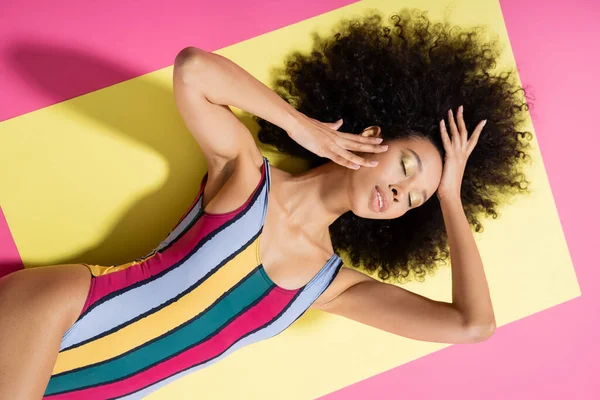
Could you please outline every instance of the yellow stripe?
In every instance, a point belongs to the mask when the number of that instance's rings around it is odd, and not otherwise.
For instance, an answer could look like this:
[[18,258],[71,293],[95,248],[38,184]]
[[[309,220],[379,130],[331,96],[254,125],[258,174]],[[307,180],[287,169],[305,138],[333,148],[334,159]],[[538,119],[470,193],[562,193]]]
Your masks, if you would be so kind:
[[198,287],[177,301],[148,316],[113,333],[79,347],[59,353],[52,374],[56,374],[112,358],[155,338],[191,319],[211,305],[219,297],[242,279],[257,266],[256,253],[257,240],[222,267]]
[[150,254],[150,255],[139,260],[126,263],[118,265],[107,266],[99,265],[88,264],[84,264],[90,271],[93,276],[98,276],[107,274],[119,271],[141,263],[155,256],[158,253],[154,252]]

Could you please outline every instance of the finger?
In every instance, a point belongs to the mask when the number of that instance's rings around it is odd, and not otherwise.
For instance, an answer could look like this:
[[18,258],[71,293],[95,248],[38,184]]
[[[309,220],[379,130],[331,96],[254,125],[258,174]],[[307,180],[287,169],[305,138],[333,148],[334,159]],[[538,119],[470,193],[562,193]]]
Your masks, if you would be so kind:
[[361,136],[363,135],[347,133],[338,131],[337,130],[336,135],[339,137],[350,140],[360,143],[375,144],[381,143],[383,140],[383,138],[379,137]]
[[332,150],[329,150],[328,153],[327,158],[331,159],[331,160],[340,165],[351,169],[359,169],[360,165],[356,163],[351,161],[340,154],[338,154]]
[[339,137],[333,140],[344,149],[362,152],[381,153],[387,151],[388,145],[362,143],[341,137]]
[[452,143],[456,145],[460,144],[460,139],[457,126],[454,117],[452,109],[448,109],[448,117],[450,128]]
[[471,136],[471,137],[468,142],[467,150],[467,154],[471,153],[475,147],[478,141],[480,135],[483,129],[487,122],[487,120],[483,120],[477,125]]
[[458,110],[457,119],[458,127],[461,139],[461,144],[463,149],[465,149],[467,145],[468,135],[468,131],[465,124],[463,114],[464,109],[462,105],[461,105]]
[[360,165],[354,163],[348,160],[340,155],[333,153],[327,158],[329,158],[334,162],[340,165],[351,169],[355,169],[355,170],[360,168]]
[[373,167],[377,165],[376,162],[370,162],[361,157],[358,156],[338,146],[334,146],[331,150],[338,155],[354,164],[361,166],[369,167]]
[[446,128],[445,121],[442,119],[440,122],[440,127],[441,137],[444,147],[444,148],[447,152],[452,150],[451,140],[450,139]]

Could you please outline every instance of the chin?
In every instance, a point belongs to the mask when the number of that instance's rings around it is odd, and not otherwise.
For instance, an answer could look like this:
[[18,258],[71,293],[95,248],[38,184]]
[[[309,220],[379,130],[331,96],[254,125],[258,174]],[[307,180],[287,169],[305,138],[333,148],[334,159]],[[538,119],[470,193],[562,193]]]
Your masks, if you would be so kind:
[[352,212],[357,216],[361,218],[368,219],[380,220],[398,218],[394,216],[390,216],[389,213],[381,213],[373,212],[372,210],[368,209],[363,209],[357,210],[353,209]]
[[394,215],[388,211],[382,213],[376,212],[368,208],[359,208],[361,209],[356,208],[351,211],[357,216],[361,218],[379,220],[384,220],[395,219],[400,217],[404,215],[404,213],[398,215]]

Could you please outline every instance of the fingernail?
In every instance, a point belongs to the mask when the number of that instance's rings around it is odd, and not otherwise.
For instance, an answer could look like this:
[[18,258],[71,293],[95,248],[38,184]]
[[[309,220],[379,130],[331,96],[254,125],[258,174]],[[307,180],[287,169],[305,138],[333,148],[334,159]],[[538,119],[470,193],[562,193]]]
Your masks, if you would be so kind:
[[378,165],[378,161],[370,161],[370,165],[376,166]]
[[459,108],[459,111],[462,112],[463,111],[463,107],[462,104]]
[[389,146],[387,145],[383,145],[380,147],[384,150],[387,150]]
[[360,165],[356,164],[353,164],[352,167],[353,168],[357,170],[360,168]]
[[482,127],[486,125],[487,121],[487,119],[483,121],[483,123]]
[[383,138],[376,138],[377,143],[381,143],[383,140]]

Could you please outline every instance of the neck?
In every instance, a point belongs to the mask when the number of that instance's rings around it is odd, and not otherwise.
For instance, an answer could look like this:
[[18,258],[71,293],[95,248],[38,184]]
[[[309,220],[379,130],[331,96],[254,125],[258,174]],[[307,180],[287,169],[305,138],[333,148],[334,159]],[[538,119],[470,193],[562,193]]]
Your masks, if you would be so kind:
[[287,219],[290,224],[301,227],[303,231],[312,237],[319,239],[328,234],[328,228],[338,217],[350,210],[349,197],[347,193],[348,181],[350,170],[333,162],[329,162],[300,174],[292,175],[281,184],[280,202],[287,215]]

